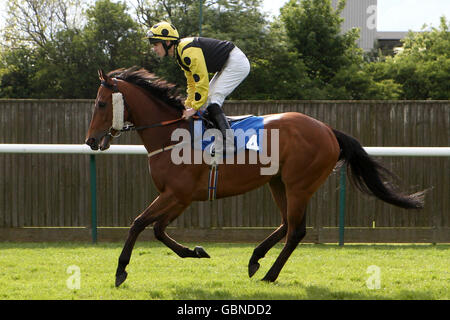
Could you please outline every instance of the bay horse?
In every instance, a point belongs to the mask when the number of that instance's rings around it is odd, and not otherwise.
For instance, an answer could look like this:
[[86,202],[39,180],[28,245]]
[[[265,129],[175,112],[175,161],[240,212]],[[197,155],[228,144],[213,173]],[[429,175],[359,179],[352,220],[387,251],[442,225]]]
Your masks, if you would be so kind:
[[[271,129],[278,129],[279,153],[279,163],[275,174],[263,175],[259,172],[263,164],[221,164],[218,171],[217,198],[239,195],[268,183],[273,197],[281,213],[281,225],[254,249],[248,264],[248,274],[251,278],[259,268],[259,262],[274,245],[286,236],[284,247],[262,281],[274,282],[293,251],[306,234],[306,208],[309,200],[341,161],[348,166],[347,174],[359,190],[398,207],[409,209],[423,208],[424,191],[409,195],[402,192],[392,184],[392,173],[380,163],[368,155],[356,139],[304,114],[292,112],[263,116],[264,126],[270,136]],[[99,70],[100,85],[97,94],[92,117],[85,141],[93,150],[105,150],[109,148],[111,141],[122,130],[112,128],[113,114],[113,93],[121,93],[124,103],[123,120],[133,124],[149,154],[151,176],[160,195],[132,222],[125,244],[118,260],[115,286],[120,286],[127,278],[126,267],[130,261],[132,251],[138,236],[147,226],[153,224],[154,236],[182,258],[210,258],[202,247],[190,249],[178,243],[165,232],[166,227],[184,211],[193,201],[208,201],[208,182],[209,164],[173,164],[167,147],[171,145],[171,133],[178,128],[189,129],[189,121],[182,119],[183,101],[176,93],[176,87],[158,78],[146,70],[135,68],[119,69],[106,74],[103,70]],[[248,149],[247,153],[256,152]]]

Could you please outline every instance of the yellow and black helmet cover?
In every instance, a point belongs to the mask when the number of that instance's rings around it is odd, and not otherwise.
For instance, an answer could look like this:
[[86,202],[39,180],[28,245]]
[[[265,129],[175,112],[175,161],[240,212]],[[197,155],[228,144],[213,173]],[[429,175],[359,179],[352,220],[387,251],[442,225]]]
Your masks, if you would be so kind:
[[176,28],[171,24],[167,22],[160,22],[151,27],[147,34],[146,38],[148,39],[151,44],[158,42],[166,41],[177,41],[180,39],[179,34]]

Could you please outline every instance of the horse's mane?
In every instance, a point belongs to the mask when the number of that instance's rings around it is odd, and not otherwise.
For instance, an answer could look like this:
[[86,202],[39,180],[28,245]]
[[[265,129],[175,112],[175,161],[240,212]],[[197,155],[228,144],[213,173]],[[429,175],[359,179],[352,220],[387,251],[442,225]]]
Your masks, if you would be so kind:
[[178,90],[175,85],[159,78],[145,69],[137,67],[132,67],[127,69],[122,68],[109,72],[108,76],[123,80],[136,85],[146,90],[152,95],[166,103],[168,105],[180,111],[185,109],[183,99],[179,94]]

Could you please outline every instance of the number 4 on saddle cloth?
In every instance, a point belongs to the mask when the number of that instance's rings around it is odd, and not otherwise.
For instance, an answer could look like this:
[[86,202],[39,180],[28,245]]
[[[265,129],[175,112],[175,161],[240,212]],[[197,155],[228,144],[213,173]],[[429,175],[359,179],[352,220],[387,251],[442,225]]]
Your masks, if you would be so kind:
[[[235,152],[238,153],[247,149],[259,152],[263,151],[262,150],[263,132],[264,126],[263,117],[260,117],[252,115],[244,115],[246,116],[226,117],[234,134],[234,140]],[[193,148],[196,150],[207,150],[211,153],[213,149],[215,138],[212,131],[207,132],[210,129],[216,129],[211,121],[207,117],[207,111],[198,119],[191,121],[191,135]]]

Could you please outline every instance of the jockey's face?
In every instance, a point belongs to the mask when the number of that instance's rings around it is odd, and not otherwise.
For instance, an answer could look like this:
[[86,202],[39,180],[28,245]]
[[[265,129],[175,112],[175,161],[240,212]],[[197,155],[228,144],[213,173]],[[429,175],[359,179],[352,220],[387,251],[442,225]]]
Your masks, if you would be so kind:
[[155,53],[161,58],[165,56],[166,54],[165,50],[161,42],[160,42],[153,44],[153,48],[152,48]]
[[[153,48],[152,49],[158,56],[162,58],[166,56],[166,52],[162,43],[160,42],[153,44]],[[168,56],[173,56],[174,51],[174,47],[172,46],[169,50],[168,54],[170,55]],[[171,42],[167,41],[167,45],[170,45],[170,43]]]

